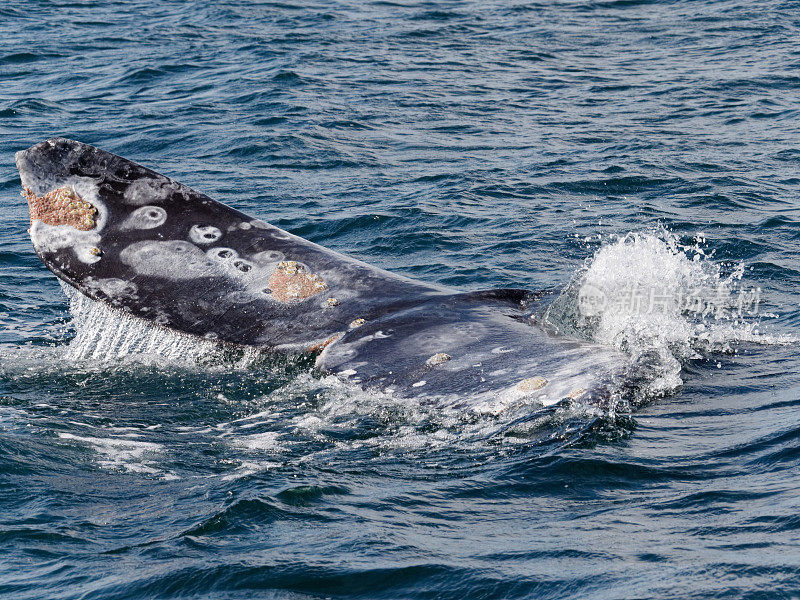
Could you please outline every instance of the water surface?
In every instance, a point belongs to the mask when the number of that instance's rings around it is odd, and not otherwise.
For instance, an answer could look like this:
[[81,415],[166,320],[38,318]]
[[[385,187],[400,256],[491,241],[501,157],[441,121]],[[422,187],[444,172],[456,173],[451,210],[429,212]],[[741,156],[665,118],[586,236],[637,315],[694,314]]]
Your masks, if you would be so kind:
[[[796,338],[800,317],[800,148],[797,131],[800,88],[800,20],[794,3],[774,1],[432,2],[318,2],[24,0],[0,6],[0,199],[4,224],[0,253],[0,596],[17,599],[232,598],[790,598],[800,596],[800,363]],[[71,137],[128,157],[305,238],[407,276],[472,290],[498,286],[551,290],[554,306],[574,305],[578,284],[588,280],[621,295],[631,281],[679,298],[703,282],[706,298],[730,307],[741,292],[761,288],[757,313],[732,320],[679,312],[660,319],[617,307],[605,310],[600,327],[586,328],[555,309],[549,316],[564,331],[625,350],[633,367],[626,395],[610,406],[544,410],[532,404],[498,416],[396,400],[313,374],[310,361],[195,354],[177,362],[151,356],[113,357],[87,351],[83,334],[101,317],[69,306],[56,280],[33,254],[12,153],[56,134]]]

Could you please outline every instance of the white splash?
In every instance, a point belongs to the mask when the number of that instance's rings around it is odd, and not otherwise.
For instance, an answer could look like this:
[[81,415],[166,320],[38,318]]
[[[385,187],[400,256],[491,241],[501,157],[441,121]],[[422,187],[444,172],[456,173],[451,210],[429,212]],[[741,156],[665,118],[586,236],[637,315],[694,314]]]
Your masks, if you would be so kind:
[[93,301],[66,284],[61,285],[70,302],[70,311],[73,318],[71,324],[75,330],[76,334],[67,347],[64,357],[69,360],[81,360],[92,359],[104,361],[112,360],[131,355],[152,356],[158,360],[177,361],[189,359],[196,360],[218,351],[219,346],[215,343],[175,332],[147,323],[142,320],[106,306],[102,303]]
[[681,245],[674,234],[664,229],[647,233],[632,233],[613,240],[601,247],[548,309],[544,317],[545,324],[560,333],[580,337],[624,352],[645,380],[646,395],[657,395],[672,392],[682,384],[680,373],[684,361],[700,358],[709,352],[734,352],[736,343],[780,344],[797,342],[789,336],[770,335],[759,331],[761,292],[760,288],[748,288],[743,280],[744,264],[726,265],[712,261],[701,246],[703,239],[699,237],[692,246]]

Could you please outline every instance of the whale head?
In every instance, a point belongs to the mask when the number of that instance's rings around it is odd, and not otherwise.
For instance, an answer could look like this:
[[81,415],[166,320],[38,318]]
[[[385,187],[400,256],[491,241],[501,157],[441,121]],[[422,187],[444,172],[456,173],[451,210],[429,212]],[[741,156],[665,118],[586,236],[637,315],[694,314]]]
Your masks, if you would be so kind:
[[264,347],[304,346],[328,340],[345,330],[352,320],[384,312],[400,302],[438,291],[332,252],[236,210],[156,172],[111,153],[74,140],[53,138],[15,154],[23,190],[29,206],[31,239],[38,256],[57,277],[91,299],[181,332],[240,345]]

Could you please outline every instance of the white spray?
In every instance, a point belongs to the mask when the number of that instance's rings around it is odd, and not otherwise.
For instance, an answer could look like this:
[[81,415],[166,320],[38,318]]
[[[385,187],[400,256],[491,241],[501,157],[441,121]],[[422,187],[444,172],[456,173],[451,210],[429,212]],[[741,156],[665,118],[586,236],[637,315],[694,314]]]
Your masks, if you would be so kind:
[[543,322],[558,333],[579,337],[617,349],[625,353],[644,382],[644,395],[660,395],[674,391],[683,383],[680,374],[683,362],[705,356],[710,352],[734,352],[736,342],[767,344],[793,343],[791,337],[767,335],[759,332],[760,318],[767,316],[762,311],[761,289],[744,284],[744,264],[723,265],[709,259],[702,247],[704,239],[698,236],[691,246],[681,245],[676,236],[666,229],[645,233],[631,233],[611,240],[600,248],[547,310]]

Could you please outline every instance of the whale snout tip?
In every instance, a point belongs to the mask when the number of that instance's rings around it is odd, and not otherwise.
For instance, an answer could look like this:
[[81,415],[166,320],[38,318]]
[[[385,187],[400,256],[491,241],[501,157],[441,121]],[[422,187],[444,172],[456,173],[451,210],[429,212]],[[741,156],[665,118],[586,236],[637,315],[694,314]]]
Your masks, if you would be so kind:
[[[54,170],[52,162],[46,158],[45,154],[42,150],[42,146],[48,142],[42,142],[27,149],[19,151],[15,153],[15,163],[20,175],[21,182],[24,190],[33,194],[43,195],[47,190],[42,189],[45,182]],[[27,197],[26,192],[22,194]]]
[[81,142],[59,137],[54,137],[15,153],[15,162],[24,186],[31,188],[40,195],[50,190],[43,190],[37,189],[42,182],[46,182],[56,177],[66,177],[69,173],[69,168],[89,147]]
[[30,223],[38,220],[47,225],[69,225],[81,231],[89,231],[97,226],[98,209],[83,198],[70,183],[70,165],[74,163],[76,154],[85,144],[57,136],[15,153],[15,162],[20,174],[22,189],[21,195],[27,200],[29,211]]
[[19,150],[21,151],[17,151],[14,155],[15,159],[15,164],[17,165],[18,171],[21,167],[21,163],[24,159],[25,153],[26,155],[27,150]]

